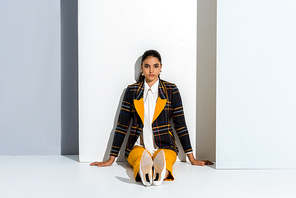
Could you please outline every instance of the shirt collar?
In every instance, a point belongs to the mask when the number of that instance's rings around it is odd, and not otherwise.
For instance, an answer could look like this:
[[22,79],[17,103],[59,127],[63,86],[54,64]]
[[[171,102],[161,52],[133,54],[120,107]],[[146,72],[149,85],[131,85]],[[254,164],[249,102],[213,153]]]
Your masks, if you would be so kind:
[[154,94],[158,89],[159,83],[159,79],[150,87],[149,86],[145,80],[144,79],[145,83],[144,88],[144,93],[147,93],[149,89],[150,88],[152,93]]

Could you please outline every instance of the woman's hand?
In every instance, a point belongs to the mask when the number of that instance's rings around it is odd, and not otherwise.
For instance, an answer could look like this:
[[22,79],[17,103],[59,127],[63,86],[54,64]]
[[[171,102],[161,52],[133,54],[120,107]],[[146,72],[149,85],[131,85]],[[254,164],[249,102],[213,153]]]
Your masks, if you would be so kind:
[[89,165],[91,166],[95,166],[100,167],[111,166],[115,160],[115,156],[110,156],[110,157],[107,161],[99,162],[94,162]]
[[205,162],[203,161],[201,161],[194,159],[191,161],[190,161],[192,165],[194,165],[205,166]]
[[202,166],[209,165],[213,165],[214,163],[208,160],[202,160],[204,161],[197,160],[194,158],[193,153],[191,153],[187,154],[187,155],[192,165],[197,165]]

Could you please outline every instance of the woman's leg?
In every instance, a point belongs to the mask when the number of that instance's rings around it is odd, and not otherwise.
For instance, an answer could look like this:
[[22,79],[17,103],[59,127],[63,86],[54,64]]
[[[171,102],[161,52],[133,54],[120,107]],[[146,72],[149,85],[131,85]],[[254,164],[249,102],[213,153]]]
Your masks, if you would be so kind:
[[[139,146],[134,146],[127,159],[128,162],[133,168],[134,173],[135,177],[136,182],[137,181],[141,181],[141,179],[139,175],[138,174],[140,170],[140,163],[142,155],[145,149],[143,147]],[[148,151],[147,152],[150,154]]]
[[175,163],[177,156],[177,155],[173,150],[167,149],[159,149],[154,153],[153,157],[153,161],[155,157],[161,150],[163,150],[165,154],[166,166],[167,171],[167,175],[164,180],[167,181],[173,181],[174,179],[174,177],[172,173],[173,171],[173,164]]

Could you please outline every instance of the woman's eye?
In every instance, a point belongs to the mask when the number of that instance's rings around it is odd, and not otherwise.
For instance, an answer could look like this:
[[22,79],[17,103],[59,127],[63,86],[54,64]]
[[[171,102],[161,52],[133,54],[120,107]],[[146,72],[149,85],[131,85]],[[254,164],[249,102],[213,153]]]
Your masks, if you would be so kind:
[[148,66],[146,65],[143,67],[148,68]]
[[158,68],[160,66],[156,65],[155,68]]

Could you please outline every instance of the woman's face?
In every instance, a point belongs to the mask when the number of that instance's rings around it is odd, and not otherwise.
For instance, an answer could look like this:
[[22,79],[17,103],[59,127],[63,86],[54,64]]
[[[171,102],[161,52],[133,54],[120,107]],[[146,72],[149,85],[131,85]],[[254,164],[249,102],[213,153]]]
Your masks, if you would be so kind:
[[148,56],[143,62],[141,66],[141,68],[145,77],[146,81],[150,87],[151,86],[157,81],[159,75],[162,68],[162,64],[160,62],[158,58],[152,56]]

